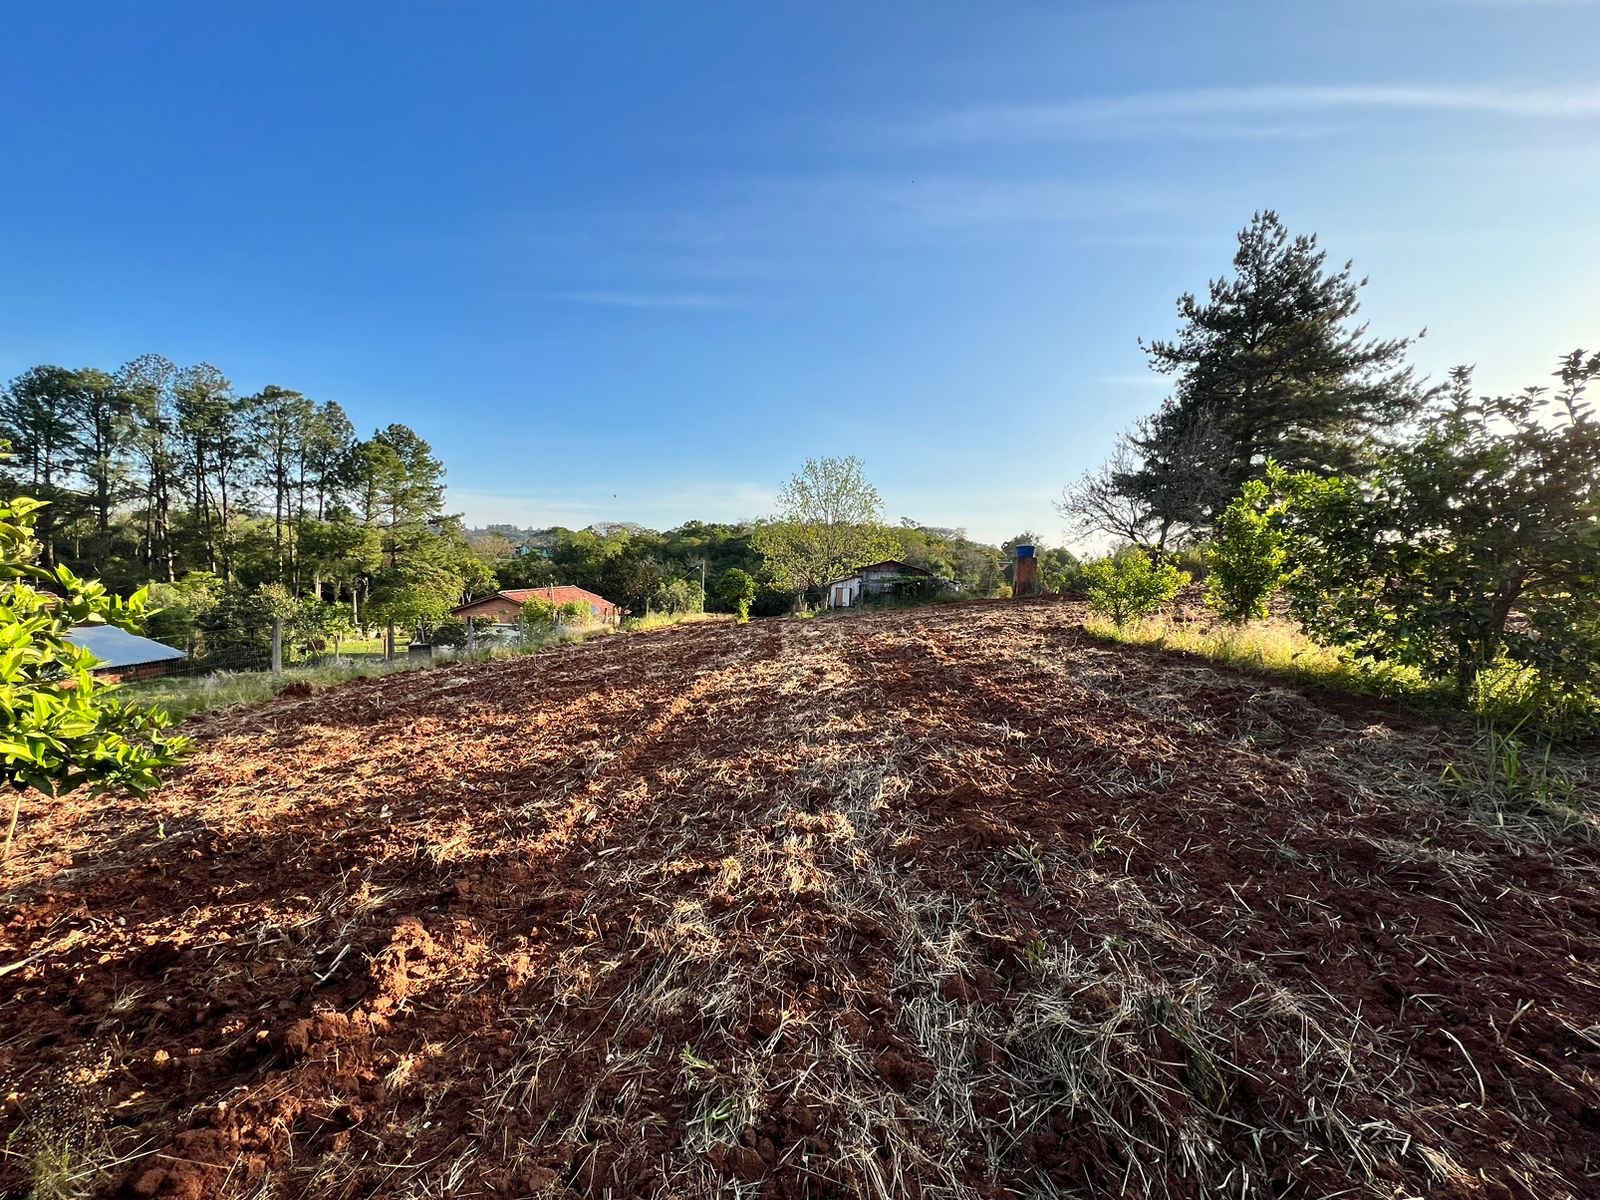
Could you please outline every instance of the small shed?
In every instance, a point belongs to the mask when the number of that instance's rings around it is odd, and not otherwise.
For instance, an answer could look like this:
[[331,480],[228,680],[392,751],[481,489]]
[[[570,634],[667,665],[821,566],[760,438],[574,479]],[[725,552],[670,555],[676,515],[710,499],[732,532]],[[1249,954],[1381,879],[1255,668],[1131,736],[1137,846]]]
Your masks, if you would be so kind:
[[909,590],[930,588],[938,579],[928,570],[895,560],[886,560],[858,568],[848,576],[830,582],[824,586],[824,601],[827,608],[850,607],[856,605],[863,596],[893,595]]
[[113,677],[123,682],[172,674],[178,663],[187,657],[184,652],[149,638],[134,634],[112,624],[76,625],[66,635],[69,642],[87,650],[100,660],[94,671],[96,675]]

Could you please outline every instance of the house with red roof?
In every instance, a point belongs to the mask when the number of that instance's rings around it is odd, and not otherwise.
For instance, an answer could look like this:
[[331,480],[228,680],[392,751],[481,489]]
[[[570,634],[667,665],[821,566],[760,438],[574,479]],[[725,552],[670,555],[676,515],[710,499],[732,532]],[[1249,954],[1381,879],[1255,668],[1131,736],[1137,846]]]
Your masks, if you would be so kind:
[[558,585],[545,587],[502,590],[495,594],[460,605],[451,610],[451,615],[459,619],[487,619],[501,625],[515,624],[525,602],[532,599],[542,599],[558,606],[571,603],[587,604],[592,620],[604,623],[613,623],[620,619],[621,611],[617,605],[594,593],[576,586]]

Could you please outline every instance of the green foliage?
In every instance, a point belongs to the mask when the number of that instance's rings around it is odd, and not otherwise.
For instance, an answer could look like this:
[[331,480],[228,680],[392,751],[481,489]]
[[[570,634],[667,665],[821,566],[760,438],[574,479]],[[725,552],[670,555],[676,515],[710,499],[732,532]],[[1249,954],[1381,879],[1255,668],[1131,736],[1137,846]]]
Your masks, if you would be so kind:
[[174,583],[154,582],[147,587],[149,607],[145,623],[145,635],[192,653],[196,645],[198,619],[216,606],[224,589],[224,583],[220,577],[208,571],[190,571]]
[[862,565],[893,557],[900,545],[883,524],[881,500],[875,488],[866,480],[860,459],[809,458],[800,472],[789,481],[779,495],[780,512],[771,520],[758,524],[751,545],[762,556],[764,573],[778,586],[798,596],[817,593],[830,581],[841,578]]
[[557,606],[557,622],[564,627],[570,627],[586,625],[593,619],[593,614],[588,604],[580,601],[567,601]]
[[1083,580],[1092,611],[1109,618],[1119,628],[1138,618],[1154,612],[1172,600],[1180,588],[1189,582],[1189,577],[1168,561],[1152,562],[1151,556],[1140,550],[1089,561],[1083,568]]
[[970,596],[989,596],[1003,579],[1003,556],[996,548],[972,541],[962,529],[922,526],[906,517],[891,533],[900,547],[889,557],[929,571],[937,578],[950,581],[958,591]]
[[1315,236],[1291,236],[1275,212],[1258,212],[1239,234],[1232,275],[1213,279],[1204,299],[1188,293],[1178,299],[1180,327],[1174,338],[1141,343],[1155,372],[1173,378],[1173,395],[1120,439],[1110,460],[1065,489],[1057,507],[1080,535],[1108,535],[1159,553],[1203,536],[1218,514],[1269,458],[1295,470],[1358,473],[1366,468],[1370,439],[1413,414],[1424,398],[1403,361],[1409,341],[1371,339],[1359,317],[1359,281],[1348,263],[1331,271]]
[[543,632],[551,629],[557,624],[559,617],[558,605],[549,600],[534,596],[523,603],[517,621],[518,626],[525,630]]
[[[21,496],[0,509],[0,771],[15,797],[4,847],[9,850],[24,789],[32,789],[53,796],[84,784],[98,790],[120,785],[141,793],[158,785],[157,770],[175,764],[188,746],[184,739],[168,734],[166,713],[125,703],[112,694],[114,686],[93,676],[94,656],[66,639],[74,625],[109,622],[133,631],[145,612],[147,599],[142,591],[124,600],[108,594],[100,583],[81,579],[64,565],[49,570],[36,565],[39,546],[32,536],[41,501]],[[61,590],[52,604],[32,584],[45,583]]]
[[1219,516],[1212,539],[1204,554],[1208,573],[1205,600],[1225,620],[1236,624],[1268,616],[1268,599],[1283,581],[1286,560],[1285,537],[1281,526],[1281,505],[1273,505],[1268,484],[1263,480],[1250,480]]
[[320,600],[313,597],[299,601],[292,616],[292,632],[295,639],[309,651],[317,651],[335,648],[355,631],[349,608],[343,604]]
[[1268,478],[1284,504],[1281,517],[1291,569],[1287,588],[1294,614],[1315,638],[1366,659],[1403,664],[1451,683],[1459,700],[1474,702],[1482,673],[1500,662],[1534,670],[1554,703],[1575,697],[1593,698],[1600,687],[1600,626],[1594,598],[1600,583],[1600,426],[1582,395],[1600,372],[1600,355],[1572,354],[1562,361],[1556,393],[1532,387],[1515,396],[1473,398],[1467,371],[1456,371],[1449,396],[1430,413],[1416,442],[1385,450],[1368,480],[1330,479],[1276,468]]
[[1040,593],[1058,595],[1078,590],[1083,583],[1083,565],[1075,554],[1064,548],[1041,548],[1037,554],[1036,580]]
[[666,579],[658,585],[649,604],[649,611],[675,614],[701,611],[704,607],[698,581],[683,579]]
[[1177,303],[1182,325],[1176,337],[1144,344],[1154,370],[1176,378],[1176,395],[1129,440],[1142,461],[1120,481],[1124,492],[1135,496],[1168,525],[1197,526],[1209,523],[1268,458],[1295,470],[1350,471],[1362,464],[1370,437],[1414,412],[1421,399],[1403,362],[1408,340],[1370,340],[1358,316],[1361,285],[1348,264],[1331,272],[1314,236],[1291,236],[1275,212],[1258,212],[1239,235],[1233,275],[1212,280],[1205,301],[1186,293]]
[[757,594],[756,580],[748,573],[738,568],[732,568],[718,578],[715,588],[716,594],[723,604],[735,613],[741,622],[748,620],[751,606]]
[[465,646],[468,640],[466,623],[460,620],[448,619],[439,623],[432,631],[430,641],[432,645],[454,648]]
[[1496,826],[1503,827],[1512,821],[1532,822],[1535,826],[1600,844],[1600,813],[1585,802],[1573,778],[1556,761],[1551,743],[1529,745],[1524,739],[1526,716],[1506,731],[1490,723],[1482,732],[1472,754],[1447,763],[1440,780],[1470,808],[1489,808]]
[[[276,618],[284,620],[286,626],[291,626],[300,613],[299,601],[282,585],[268,585],[252,588],[236,585],[222,589],[213,605],[196,618],[196,658],[204,666],[214,669],[252,669],[265,666],[270,659],[272,622]],[[294,659],[293,642],[286,642],[284,651],[287,662]]]

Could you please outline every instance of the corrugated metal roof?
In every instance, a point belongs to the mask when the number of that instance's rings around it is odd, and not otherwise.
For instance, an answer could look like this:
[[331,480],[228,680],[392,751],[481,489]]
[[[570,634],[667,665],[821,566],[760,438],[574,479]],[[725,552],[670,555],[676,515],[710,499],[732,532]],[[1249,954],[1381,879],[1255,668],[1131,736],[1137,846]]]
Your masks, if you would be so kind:
[[83,625],[74,627],[67,635],[67,640],[90,651],[100,660],[100,667],[130,667],[150,663],[185,658],[184,652],[151,639],[130,633],[112,625]]

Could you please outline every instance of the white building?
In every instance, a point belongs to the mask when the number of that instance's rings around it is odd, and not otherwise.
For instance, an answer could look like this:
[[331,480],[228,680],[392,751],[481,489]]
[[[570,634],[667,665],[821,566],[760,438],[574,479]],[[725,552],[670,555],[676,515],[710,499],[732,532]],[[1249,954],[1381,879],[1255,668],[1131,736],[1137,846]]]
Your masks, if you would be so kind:
[[848,576],[829,582],[824,589],[824,600],[826,608],[847,608],[857,605],[863,596],[893,595],[906,588],[908,584],[924,588],[935,582],[935,577],[927,570],[894,560],[887,560],[859,568]]

